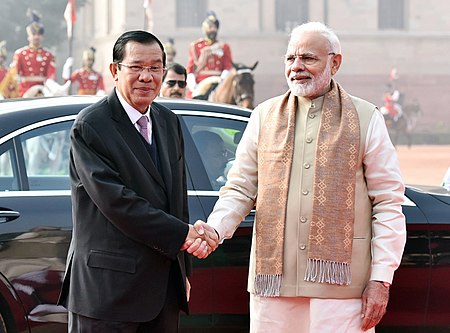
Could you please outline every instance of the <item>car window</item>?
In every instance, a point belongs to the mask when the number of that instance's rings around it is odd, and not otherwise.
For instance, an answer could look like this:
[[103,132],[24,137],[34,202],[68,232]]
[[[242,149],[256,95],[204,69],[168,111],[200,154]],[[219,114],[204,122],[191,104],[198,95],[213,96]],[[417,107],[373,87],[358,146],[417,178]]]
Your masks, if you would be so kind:
[[24,157],[26,171],[28,178],[29,190],[66,190],[70,188],[69,175],[69,135],[72,122],[68,121],[44,126],[30,131],[20,136],[21,143]]
[[[202,168],[206,174],[208,182],[193,179],[197,190],[219,190],[225,183],[227,179],[227,174],[233,163],[237,146],[247,123],[246,121],[237,120],[218,117],[213,117],[209,116],[183,116],[183,118],[189,133],[196,148],[200,159],[202,163]],[[192,155],[186,158],[192,158]]]
[[14,158],[13,159],[14,153],[12,142],[12,139],[11,141],[4,143],[0,149],[0,191],[9,191],[18,190],[18,183],[15,178],[15,169],[13,164]]

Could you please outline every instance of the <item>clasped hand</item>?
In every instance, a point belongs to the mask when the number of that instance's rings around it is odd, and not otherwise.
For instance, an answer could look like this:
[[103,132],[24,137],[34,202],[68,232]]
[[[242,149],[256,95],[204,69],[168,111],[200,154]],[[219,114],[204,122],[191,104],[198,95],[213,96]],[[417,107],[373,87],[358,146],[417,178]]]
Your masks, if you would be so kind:
[[185,242],[181,248],[182,252],[184,250],[200,259],[204,259],[218,247],[219,243],[219,239],[215,229],[206,223],[200,220],[197,220],[194,225],[189,225],[189,231],[187,236]]

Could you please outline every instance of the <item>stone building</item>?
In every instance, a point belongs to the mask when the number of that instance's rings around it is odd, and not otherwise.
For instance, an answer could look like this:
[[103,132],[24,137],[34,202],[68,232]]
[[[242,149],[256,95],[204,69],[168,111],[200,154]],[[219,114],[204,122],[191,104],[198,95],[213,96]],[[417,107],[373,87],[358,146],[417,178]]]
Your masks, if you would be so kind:
[[[108,70],[113,43],[122,32],[133,29],[150,29],[164,42],[173,37],[177,51],[176,61],[186,65],[189,43],[202,36],[201,25],[207,10],[214,10],[220,21],[219,39],[228,42],[231,47],[234,61],[249,64],[260,61],[255,73],[256,103],[282,93],[288,88],[285,82],[282,57],[285,53],[289,30],[295,25],[309,21],[322,21],[336,31],[341,40],[343,55],[343,64],[336,78],[349,93],[367,99],[380,106],[391,69],[396,68],[398,75],[396,85],[404,97],[404,104],[416,102],[420,104],[422,112],[418,127],[424,131],[446,130],[450,119],[446,106],[450,104],[450,60],[450,21],[448,17],[450,2],[441,0],[225,0],[93,0],[78,9],[73,50],[82,50],[92,45],[97,48],[96,67],[104,72],[107,87],[112,87],[113,83]],[[73,54],[80,60],[82,55]],[[145,10],[143,4],[148,4]]]

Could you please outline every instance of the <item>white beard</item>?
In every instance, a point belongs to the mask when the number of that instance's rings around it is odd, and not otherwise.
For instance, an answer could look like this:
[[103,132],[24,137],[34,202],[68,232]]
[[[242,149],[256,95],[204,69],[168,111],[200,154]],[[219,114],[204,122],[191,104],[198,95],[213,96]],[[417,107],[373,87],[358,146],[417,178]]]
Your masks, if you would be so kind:
[[287,83],[289,87],[292,94],[296,96],[304,97],[317,96],[322,93],[320,92],[326,91],[326,87],[329,85],[331,78],[331,62],[327,62],[327,66],[321,74],[313,78],[309,81],[305,83],[299,83],[295,80],[293,81],[287,78]]

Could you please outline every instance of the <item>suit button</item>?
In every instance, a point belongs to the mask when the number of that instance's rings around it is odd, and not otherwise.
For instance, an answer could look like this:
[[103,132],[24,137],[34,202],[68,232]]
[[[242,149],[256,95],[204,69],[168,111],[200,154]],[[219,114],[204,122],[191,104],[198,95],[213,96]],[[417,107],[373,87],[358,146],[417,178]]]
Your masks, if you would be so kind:
[[306,137],[306,142],[309,143],[310,143],[314,140],[312,138],[308,137],[307,139]]
[[304,244],[300,244],[299,246],[300,250],[305,250],[306,249],[306,245]]
[[310,164],[308,163],[304,163],[304,167],[305,169],[309,169],[310,168]]
[[302,216],[300,219],[301,224],[302,223],[306,223],[307,222],[307,218]]

